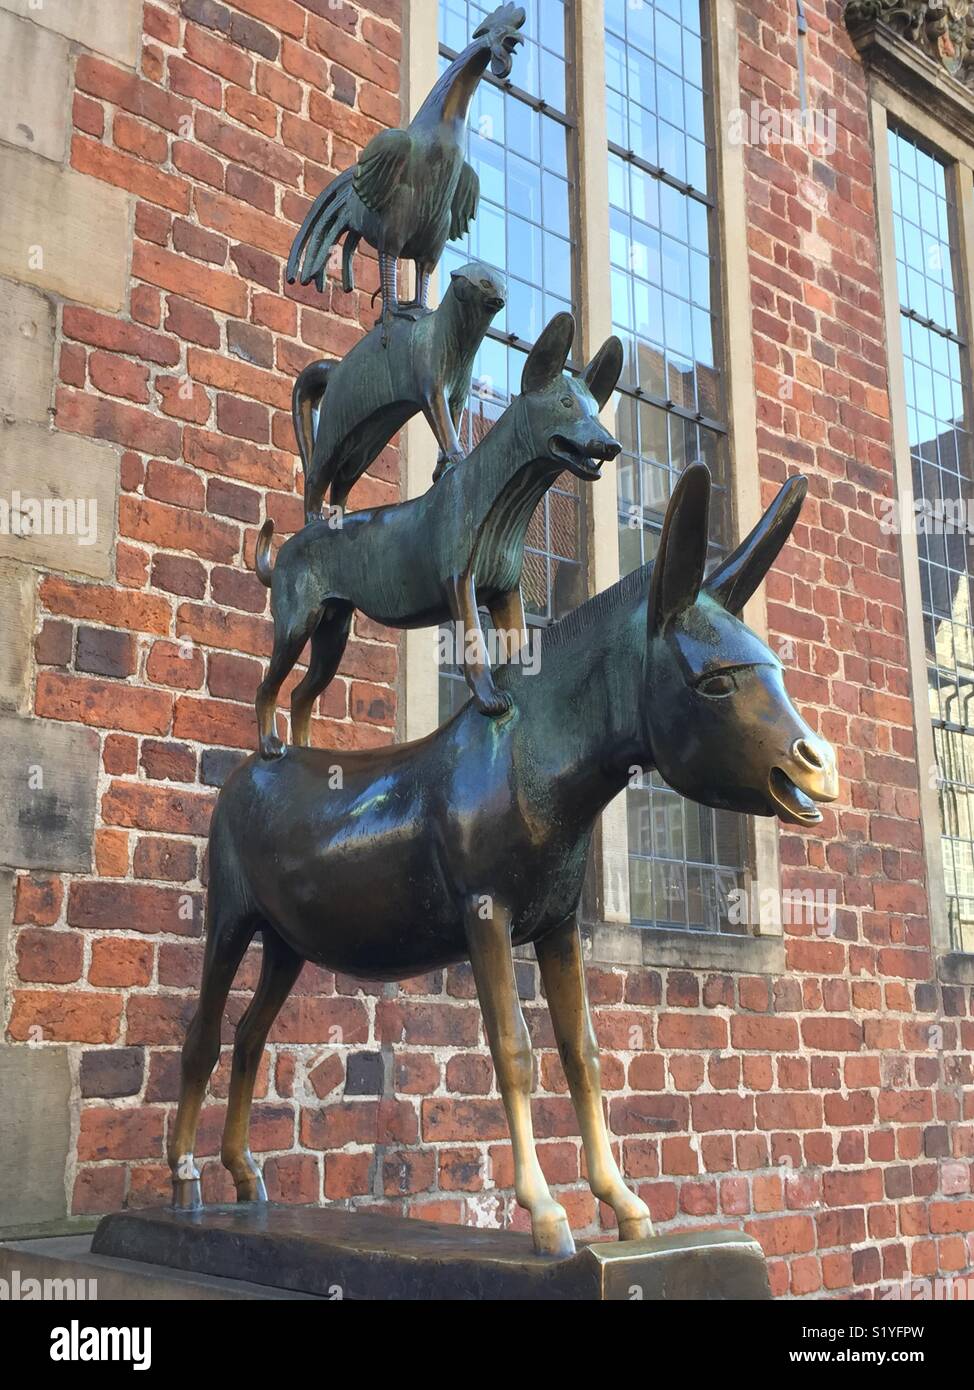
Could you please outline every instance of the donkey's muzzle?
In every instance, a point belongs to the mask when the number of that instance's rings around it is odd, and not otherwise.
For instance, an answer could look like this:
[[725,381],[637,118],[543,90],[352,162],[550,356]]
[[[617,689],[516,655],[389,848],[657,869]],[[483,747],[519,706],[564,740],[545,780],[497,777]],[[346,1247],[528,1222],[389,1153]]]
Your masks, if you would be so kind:
[[784,766],[773,766],[769,779],[769,795],[779,817],[790,823],[813,825],[822,820],[822,814],[815,803],[834,801],[838,794],[838,776],[834,751],[826,741],[810,733],[793,741]]

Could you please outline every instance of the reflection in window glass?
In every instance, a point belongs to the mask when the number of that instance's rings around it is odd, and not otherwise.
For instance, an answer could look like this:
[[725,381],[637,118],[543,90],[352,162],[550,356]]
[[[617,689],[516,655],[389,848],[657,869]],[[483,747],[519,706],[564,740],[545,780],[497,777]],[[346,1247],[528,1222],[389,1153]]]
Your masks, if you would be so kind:
[[[625,346],[627,360],[616,402],[615,432],[624,449],[617,462],[620,566],[624,575],[654,557],[663,518],[674,481],[687,464],[700,459],[709,465],[714,481],[710,542],[712,564],[730,544],[725,412],[717,349],[720,339],[714,288],[717,251],[709,143],[709,61],[700,0],[605,0],[609,158],[611,297],[614,326]],[[728,893],[744,886],[747,818],[687,803],[653,772],[628,792],[631,917],[635,923],[727,932],[746,929],[728,920]]]
[[[508,287],[508,306],[497,316],[475,363],[473,392],[460,434],[466,451],[479,442],[519,390],[526,349],[556,313],[572,309],[574,268],[570,172],[574,167],[574,132],[566,114],[566,7],[562,0],[527,0],[524,44],[516,52],[511,79],[516,90],[506,91],[486,77],[479,86],[469,114],[467,156],[480,178],[480,209],[466,239],[448,245],[441,263],[441,280],[470,259],[479,259],[505,273]],[[528,530],[522,588],[528,623],[545,624],[586,599],[579,484],[565,473],[537,509]],[[439,0],[441,70],[448,66],[451,54],[464,50],[479,23],[497,4],[465,0]],[[446,718],[465,703],[470,695],[459,671],[452,668],[440,674],[440,716]]]
[[970,369],[967,346],[958,335],[958,300],[954,282],[954,206],[946,164],[920,147],[909,135],[889,130],[889,153],[909,435],[914,493],[918,511],[917,535],[930,707],[938,767],[945,885],[953,949],[974,951],[974,723],[970,704],[974,690],[974,632],[971,607],[971,562],[967,527],[974,491],[970,442],[963,383]]

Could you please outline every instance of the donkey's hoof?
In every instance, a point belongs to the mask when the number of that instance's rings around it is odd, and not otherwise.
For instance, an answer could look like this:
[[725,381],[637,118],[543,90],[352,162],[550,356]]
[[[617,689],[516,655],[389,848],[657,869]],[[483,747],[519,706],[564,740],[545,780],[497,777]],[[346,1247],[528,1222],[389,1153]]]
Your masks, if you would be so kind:
[[651,1219],[648,1215],[627,1218],[620,1220],[618,1224],[620,1241],[642,1240],[650,1239],[654,1233]]
[[281,739],[275,735],[270,735],[260,739],[260,755],[263,759],[272,760],[282,757],[285,751],[285,745]]
[[203,1206],[199,1176],[194,1178],[178,1178],[173,1180],[173,1208],[180,1210],[200,1210]]
[[532,1230],[535,1252],[539,1255],[561,1258],[566,1258],[575,1254],[576,1248],[567,1216],[559,1206],[558,1213],[535,1220],[532,1224]]
[[251,1203],[255,1202],[266,1203],[268,1199],[266,1188],[261,1173],[257,1172],[249,1175],[236,1183],[236,1197],[238,1203]]

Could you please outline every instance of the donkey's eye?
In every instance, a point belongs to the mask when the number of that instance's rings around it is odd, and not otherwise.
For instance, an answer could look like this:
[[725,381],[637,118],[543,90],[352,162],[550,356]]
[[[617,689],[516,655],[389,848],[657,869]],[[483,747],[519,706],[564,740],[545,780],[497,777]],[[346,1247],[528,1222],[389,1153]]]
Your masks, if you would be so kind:
[[567,395],[561,398],[561,404],[566,408],[571,408],[574,403],[573,397],[571,395]]
[[710,698],[720,698],[732,694],[737,688],[735,679],[732,674],[724,672],[706,676],[698,682],[696,687],[699,692]]

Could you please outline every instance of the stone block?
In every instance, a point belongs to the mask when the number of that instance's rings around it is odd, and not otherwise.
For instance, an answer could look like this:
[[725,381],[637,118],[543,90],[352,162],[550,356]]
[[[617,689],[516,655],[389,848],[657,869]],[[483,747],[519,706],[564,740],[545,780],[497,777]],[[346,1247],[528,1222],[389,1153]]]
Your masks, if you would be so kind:
[[0,557],[100,579],[111,577],[116,521],[119,463],[116,447],[64,432],[55,432],[37,424],[0,424]]
[[99,758],[99,740],[93,730],[0,714],[0,804],[8,809],[0,819],[0,865],[14,867],[86,872],[90,871]]

